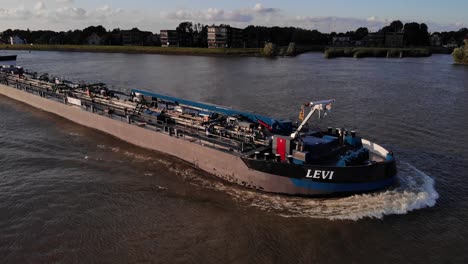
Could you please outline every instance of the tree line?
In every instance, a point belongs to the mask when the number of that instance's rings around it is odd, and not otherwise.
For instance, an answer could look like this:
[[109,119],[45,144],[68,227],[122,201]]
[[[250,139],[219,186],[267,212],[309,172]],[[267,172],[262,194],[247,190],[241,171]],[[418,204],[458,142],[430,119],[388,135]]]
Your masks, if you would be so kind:
[[[37,44],[66,45],[83,45],[88,44],[88,39],[93,33],[99,36],[101,39],[100,43],[104,45],[123,45],[122,30],[118,28],[109,31],[100,25],[98,26],[91,26],[81,30],[73,30],[57,32],[49,30],[41,30],[33,31],[29,30],[9,29],[3,32],[1,40],[4,43],[8,43],[8,37],[17,36],[24,40],[26,43]],[[147,31],[140,31],[137,27],[130,30],[130,32],[138,32],[141,38],[139,41],[149,45],[157,45],[161,43],[145,43],[147,38],[154,33]]]
[[[354,41],[359,41],[365,39],[371,31],[367,28],[361,27],[355,30],[341,33],[332,32],[330,33],[323,33],[316,30],[311,30],[294,27],[270,27],[250,25],[242,30],[243,39],[246,47],[262,47],[267,43],[273,43],[279,46],[286,46],[292,42],[298,45],[329,45],[334,37],[348,37]],[[119,29],[108,30],[102,26],[91,26],[81,30],[73,30],[56,32],[48,30],[41,30],[33,31],[29,30],[9,29],[3,32],[1,41],[8,44],[8,38],[12,36],[17,36],[23,39],[28,43],[39,44],[64,44],[79,45],[88,44],[88,39],[93,33],[99,36],[101,45],[124,45],[123,30]],[[394,32],[404,34],[404,45],[409,46],[429,46],[431,42],[429,30],[426,24],[413,22],[404,24],[397,20],[375,32],[377,34],[385,34]],[[207,38],[208,25],[204,25],[199,23],[183,22],[175,29],[178,33],[180,46],[191,47],[207,47],[208,43]],[[129,31],[134,32],[138,39],[134,41],[140,45],[160,46],[159,34],[154,34],[148,31],[142,31],[137,28],[134,28]],[[440,32],[431,33],[440,35],[440,41],[442,45],[451,42],[462,43],[465,36],[468,35],[468,28],[463,28],[458,31]]]

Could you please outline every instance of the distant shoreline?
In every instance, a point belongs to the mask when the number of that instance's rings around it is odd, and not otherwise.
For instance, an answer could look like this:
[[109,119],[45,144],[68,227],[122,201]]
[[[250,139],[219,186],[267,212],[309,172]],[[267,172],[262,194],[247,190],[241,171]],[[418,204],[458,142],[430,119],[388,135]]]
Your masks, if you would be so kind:
[[151,54],[174,55],[212,56],[233,57],[257,57],[262,56],[260,48],[203,48],[181,47],[168,47],[146,46],[102,46],[80,45],[12,45],[0,44],[0,50],[20,50],[43,51],[53,51],[76,52],[116,53],[135,54]]
[[324,54],[324,58],[329,59],[342,57],[359,58],[371,57],[384,58],[393,58],[416,57],[428,57],[432,55],[432,52],[430,48],[391,48],[369,47],[332,47],[325,50]]
[[[262,54],[263,48],[205,48],[183,47],[138,46],[119,46],[89,45],[30,45],[26,44],[22,45],[16,45],[0,44],[0,50],[16,50],[39,51],[79,52],[110,53],[133,54],[148,54],[171,55],[201,56],[222,57],[266,57]],[[296,48],[295,56],[308,52],[324,52],[325,58],[352,57],[358,58],[365,57],[389,57],[399,57],[400,51],[403,52],[403,57],[423,57],[430,56],[434,53],[445,54],[450,54],[446,49],[431,47],[407,48],[392,48],[370,47],[338,47],[319,45],[310,45],[308,46],[300,46]],[[282,56],[278,55],[274,57]]]

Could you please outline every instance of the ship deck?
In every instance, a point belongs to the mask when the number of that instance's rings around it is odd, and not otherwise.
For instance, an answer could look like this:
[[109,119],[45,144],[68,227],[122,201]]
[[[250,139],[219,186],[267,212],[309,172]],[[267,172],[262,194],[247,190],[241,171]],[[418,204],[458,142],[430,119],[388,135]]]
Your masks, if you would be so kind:
[[81,100],[81,106],[75,105],[77,108],[123,122],[127,122],[140,127],[160,133],[164,133],[187,141],[230,153],[234,155],[240,156],[257,151],[263,151],[266,146],[252,144],[241,140],[241,134],[235,135],[231,138],[223,137],[212,134],[206,134],[205,127],[190,123],[190,116],[181,114],[171,113],[167,116],[178,122],[166,122],[159,120],[153,116],[139,111],[137,102],[134,102],[123,99],[112,98],[95,94],[91,97],[85,92],[81,90],[65,91],[61,92],[55,84],[37,80],[25,79],[10,74],[0,73],[0,82],[8,86],[21,90],[58,102],[74,106],[67,101],[67,98],[75,98]]

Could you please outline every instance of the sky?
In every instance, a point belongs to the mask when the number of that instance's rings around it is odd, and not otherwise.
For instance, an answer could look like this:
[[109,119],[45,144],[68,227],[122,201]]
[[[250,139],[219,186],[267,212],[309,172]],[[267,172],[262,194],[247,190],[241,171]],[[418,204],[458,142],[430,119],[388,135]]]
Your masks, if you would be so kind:
[[115,28],[128,29],[136,27],[142,30],[157,32],[162,29],[174,29],[181,21],[189,21],[204,24],[218,24],[222,23],[241,28],[251,25],[276,26],[291,26],[309,29],[317,29],[323,32],[342,32],[356,29],[360,27],[368,27],[371,31],[375,31],[395,20],[400,20],[404,22],[416,22],[428,24],[430,32],[452,30],[457,30],[463,27],[468,27],[468,0],[394,0],[390,1],[364,0],[329,0],[325,1],[311,0],[273,0],[265,1],[255,0],[251,1],[205,0],[201,1],[175,0],[158,1],[152,0],[12,0],[0,0],[0,31],[8,29],[29,29],[33,30],[44,29],[62,31],[81,29],[93,25],[101,25],[110,30]]

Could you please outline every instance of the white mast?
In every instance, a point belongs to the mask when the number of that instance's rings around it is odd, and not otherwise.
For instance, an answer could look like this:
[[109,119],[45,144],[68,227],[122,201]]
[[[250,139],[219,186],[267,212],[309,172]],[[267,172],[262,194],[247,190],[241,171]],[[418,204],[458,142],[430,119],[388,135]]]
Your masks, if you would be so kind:
[[289,136],[293,139],[295,139],[302,129],[310,119],[315,112],[319,110],[319,118],[321,118],[320,113],[323,109],[324,110],[326,111],[331,109],[331,105],[335,100],[334,99],[330,100],[326,100],[322,101],[310,102],[305,104],[306,107],[311,107],[312,109],[304,119],[300,125],[295,132],[294,132]]

